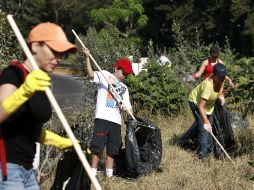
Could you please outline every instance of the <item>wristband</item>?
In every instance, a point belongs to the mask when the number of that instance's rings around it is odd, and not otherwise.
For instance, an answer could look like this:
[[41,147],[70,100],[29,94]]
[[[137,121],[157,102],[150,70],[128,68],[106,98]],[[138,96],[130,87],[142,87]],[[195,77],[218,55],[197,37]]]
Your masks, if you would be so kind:
[[224,96],[226,90],[224,88],[219,94],[219,95],[223,95]]
[[208,119],[204,119],[203,125],[204,124],[209,124],[210,123]]

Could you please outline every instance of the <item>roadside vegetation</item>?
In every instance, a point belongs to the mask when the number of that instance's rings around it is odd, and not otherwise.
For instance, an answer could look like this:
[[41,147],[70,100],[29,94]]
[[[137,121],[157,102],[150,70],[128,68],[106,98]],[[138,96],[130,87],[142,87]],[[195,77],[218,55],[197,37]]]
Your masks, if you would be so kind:
[[[254,173],[254,169],[247,163],[254,159],[254,74],[254,57],[239,56],[237,52],[231,48],[229,39],[225,38],[223,43],[207,44],[202,41],[197,30],[191,38],[186,39],[180,25],[176,21],[172,25],[173,38],[176,45],[172,48],[167,48],[163,50],[173,63],[171,67],[161,67],[157,62],[156,46],[151,40],[147,48],[149,60],[145,67],[148,72],[142,71],[139,76],[127,78],[126,82],[130,90],[131,99],[136,114],[147,117],[159,126],[162,132],[163,148],[163,155],[161,163],[163,169],[163,173],[154,173],[134,179],[124,179],[116,177],[109,179],[104,178],[102,174],[99,175],[99,181],[104,189],[229,189],[235,190],[242,189],[253,189],[253,183],[250,179]],[[209,48],[215,44],[219,45],[222,50],[220,57],[224,62],[235,85],[235,89],[230,89],[226,95],[227,107],[230,111],[241,113],[243,119],[248,121],[248,127],[236,129],[234,134],[237,142],[237,149],[232,155],[235,166],[228,160],[214,160],[212,157],[205,161],[200,161],[193,152],[184,151],[175,145],[177,138],[193,123],[193,117],[187,105],[187,97],[190,90],[199,83],[201,79],[192,83],[184,83],[183,78],[197,70],[203,60],[207,57]],[[141,55],[139,43],[140,39],[135,36],[121,34],[116,25],[112,27],[106,26],[99,30],[94,27],[90,27],[85,34],[79,36],[90,50],[97,63],[104,69],[112,71],[114,61],[119,58],[126,58],[130,55],[134,55],[134,59],[138,60]],[[68,106],[63,111],[77,138],[81,140],[82,147],[88,146],[90,141],[94,122],[95,91],[96,87],[85,78],[81,105],[74,110],[70,110]],[[0,12],[0,35],[1,39],[0,64],[1,68],[7,65],[9,60],[21,58],[16,40],[4,18],[4,13]],[[57,162],[61,153],[53,148],[44,146],[42,151],[41,158],[41,163],[38,175],[42,188],[48,190],[52,183]],[[70,56],[65,60],[79,68],[81,73],[86,73],[83,63],[82,53]],[[55,115],[46,127],[60,134],[65,134],[58,120]],[[101,21],[98,16],[100,12],[94,12],[94,20]],[[146,21],[145,17],[141,17],[141,25],[134,25],[139,28]],[[138,15],[142,16],[143,12],[139,10]],[[124,31],[124,33],[133,34],[132,32]],[[121,21],[122,17],[113,22]],[[123,125],[122,131],[126,130]]]
[[[135,112],[139,115],[147,117],[156,123],[160,128],[162,133],[163,147],[163,155],[161,163],[163,169],[163,173],[154,173],[134,179],[125,179],[118,177],[111,179],[104,178],[102,171],[99,175],[99,181],[104,189],[217,189],[253,189],[253,183],[250,179],[254,173],[254,169],[247,163],[254,159],[254,152],[253,99],[253,71],[252,67],[254,66],[253,58],[246,58],[237,59],[237,52],[231,50],[229,42],[226,38],[227,46],[223,46],[221,56],[229,70],[229,74],[233,79],[236,85],[235,89],[230,89],[226,97],[228,102],[226,107],[234,112],[240,112],[242,116],[248,123],[247,128],[241,127],[234,131],[237,145],[235,151],[229,155],[234,159],[235,167],[228,159],[216,160],[212,157],[205,161],[201,161],[196,157],[194,152],[190,152],[180,149],[175,143],[178,138],[193,123],[193,117],[187,105],[187,96],[192,87],[201,82],[187,83],[183,82],[183,77],[193,72],[198,68],[201,61],[207,57],[209,48],[212,44],[206,47],[198,37],[198,33],[196,33],[196,41],[189,42],[182,37],[180,27],[175,23],[176,30],[175,37],[179,44],[173,49],[165,50],[173,63],[172,67],[161,67],[157,62],[157,56],[151,45],[148,48],[149,61],[145,67],[147,72],[143,71],[136,77],[129,76],[126,81],[129,87],[132,101]],[[95,99],[94,100],[96,87],[91,84],[85,79],[82,104],[75,113],[66,112],[66,116],[71,116],[69,120],[71,124],[79,123],[74,131],[79,139],[81,133],[86,136],[83,146],[87,146],[90,139],[93,126],[93,114]],[[94,57],[106,69],[112,69],[113,57],[126,56],[130,53],[117,52],[114,46],[107,46],[108,42],[102,37],[100,32],[96,32],[95,29],[91,29],[86,36],[81,36],[85,43],[89,35],[93,34],[96,40],[87,42]],[[48,189],[53,179],[53,172],[45,179],[41,180],[43,189]],[[81,60],[77,63],[83,64],[80,57],[75,57],[75,60]],[[57,159],[53,156],[51,163],[55,164]],[[122,44],[115,38],[113,38],[115,44]],[[108,56],[107,51],[112,52],[112,58]],[[125,128],[123,125],[122,130],[124,135]],[[60,151],[54,154],[59,155]],[[106,32],[110,33],[112,31],[102,31]]]

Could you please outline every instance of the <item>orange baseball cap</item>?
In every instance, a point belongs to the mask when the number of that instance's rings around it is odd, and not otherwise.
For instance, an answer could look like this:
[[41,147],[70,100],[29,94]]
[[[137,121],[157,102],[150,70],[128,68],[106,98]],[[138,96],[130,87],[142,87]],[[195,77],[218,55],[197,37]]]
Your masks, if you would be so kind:
[[135,73],[133,71],[131,62],[127,59],[121,59],[117,60],[114,66],[114,67],[118,67],[122,68],[125,73],[135,75]]
[[77,49],[77,47],[73,44],[69,42],[66,36],[61,27],[53,23],[47,22],[46,23],[42,23],[34,27],[29,34],[28,39],[28,43],[30,44],[33,42],[43,42],[47,44],[50,48],[57,52],[66,52],[75,53]]

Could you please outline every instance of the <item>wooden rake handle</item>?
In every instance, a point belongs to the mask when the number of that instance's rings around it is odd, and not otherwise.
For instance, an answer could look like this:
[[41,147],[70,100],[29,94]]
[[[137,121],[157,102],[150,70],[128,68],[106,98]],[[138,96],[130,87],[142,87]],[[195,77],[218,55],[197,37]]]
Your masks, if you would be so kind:
[[[128,110],[124,102],[119,94],[115,89],[110,82],[103,73],[101,68],[95,60],[91,54],[89,54],[89,56],[96,66],[101,73],[104,78],[108,83],[113,90],[115,94],[116,94],[118,98],[121,102],[124,107],[129,115],[131,116],[133,120],[137,120],[136,119],[130,111],[129,108]],[[72,31],[75,36],[80,43],[83,48],[87,48],[86,47],[79,37],[73,29],[72,30]]]
[[[51,88],[46,88],[45,92],[50,102],[61,122],[69,138],[70,138],[76,152],[83,166],[91,180],[97,190],[101,190],[102,189],[96,178],[92,173],[90,166],[75,137],[70,127],[61,110],[57,102],[50,89]],[[31,65],[33,70],[39,69],[39,68],[27,45],[19,29],[14,20],[12,15],[7,15],[7,19],[18,40],[28,59]]]

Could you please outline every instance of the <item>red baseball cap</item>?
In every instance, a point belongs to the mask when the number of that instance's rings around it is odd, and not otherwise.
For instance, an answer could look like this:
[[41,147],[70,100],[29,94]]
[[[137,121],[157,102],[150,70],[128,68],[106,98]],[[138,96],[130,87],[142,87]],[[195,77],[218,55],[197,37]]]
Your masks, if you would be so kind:
[[66,36],[61,27],[53,23],[47,22],[46,23],[42,23],[34,27],[29,34],[28,39],[28,43],[30,44],[33,42],[43,42],[47,44],[50,48],[57,52],[66,52],[75,53],[77,49],[75,45],[69,42]]
[[118,60],[117,60],[114,66],[115,68],[118,67],[122,68],[125,73],[135,75],[135,73],[133,71],[132,66],[132,62],[131,64],[130,60],[126,59],[120,59]]

